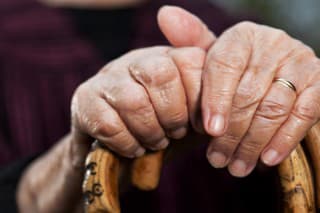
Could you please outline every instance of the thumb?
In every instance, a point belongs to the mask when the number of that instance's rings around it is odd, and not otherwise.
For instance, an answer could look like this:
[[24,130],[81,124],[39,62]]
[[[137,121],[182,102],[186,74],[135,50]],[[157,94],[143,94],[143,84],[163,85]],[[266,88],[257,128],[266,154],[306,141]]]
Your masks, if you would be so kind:
[[171,6],[163,6],[158,13],[158,24],[160,29],[171,44],[176,47],[184,47],[188,46],[199,47],[205,50],[208,50],[216,39],[215,35],[208,28],[199,18],[187,11],[179,7]]

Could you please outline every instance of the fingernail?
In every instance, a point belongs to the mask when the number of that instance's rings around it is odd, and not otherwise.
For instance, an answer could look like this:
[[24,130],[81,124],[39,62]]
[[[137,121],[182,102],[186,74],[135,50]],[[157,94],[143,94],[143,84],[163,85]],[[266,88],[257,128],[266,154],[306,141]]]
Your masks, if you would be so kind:
[[135,157],[140,157],[144,155],[145,153],[145,149],[140,147],[139,147],[135,153]]
[[266,151],[262,157],[262,161],[266,164],[271,166],[277,163],[278,157],[279,157],[279,153],[275,150],[273,149],[268,150],[267,153]]
[[222,153],[218,152],[214,152],[209,155],[209,161],[212,166],[216,168],[222,168],[226,166],[226,162],[227,160],[226,156]]
[[223,134],[224,128],[225,123],[224,118],[222,115],[218,114],[214,116],[211,119],[210,124],[209,122],[210,133],[214,135],[215,136],[219,136]]
[[183,138],[186,134],[187,133],[187,129],[186,127],[182,127],[175,130],[172,130],[169,134],[169,136],[173,138],[174,139],[179,139]]
[[169,144],[169,140],[167,138],[163,138],[155,147],[156,151],[157,150],[165,149]]
[[243,177],[247,175],[248,173],[247,169],[247,164],[242,160],[235,160],[229,167],[229,171],[233,176],[238,177]]

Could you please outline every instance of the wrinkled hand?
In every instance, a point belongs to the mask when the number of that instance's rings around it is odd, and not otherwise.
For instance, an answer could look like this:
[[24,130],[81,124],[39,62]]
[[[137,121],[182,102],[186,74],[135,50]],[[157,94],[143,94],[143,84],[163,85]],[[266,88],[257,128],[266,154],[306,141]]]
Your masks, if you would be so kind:
[[[146,48],[130,52],[110,63],[95,76],[80,86],[74,95],[72,103],[72,129],[73,147],[71,153],[73,164],[81,166],[92,141],[92,137],[98,139],[111,149],[126,157],[133,157],[142,155],[146,148],[156,150],[165,148],[168,144],[170,138],[182,138],[186,133],[189,120],[195,130],[203,131],[201,119],[199,119],[200,105],[201,78],[205,59],[205,50],[211,46],[215,39],[214,34],[196,17],[182,9],[167,7],[159,13],[158,22],[161,29],[174,46],[182,48],[161,47]],[[183,19],[184,25],[180,24]]]
[[[320,114],[320,62],[311,49],[299,41],[292,38],[283,31],[269,27],[248,22],[241,22],[223,33],[208,52],[203,79],[202,109],[205,128],[210,135],[215,136],[212,140],[208,149],[208,158],[213,166],[219,168],[227,166],[231,174],[238,176],[246,176],[252,171],[260,156],[264,163],[271,166],[279,163],[284,160],[303,138],[308,130],[318,121]],[[281,78],[292,83],[296,87],[296,91],[278,81],[273,80]]]
[[205,57],[205,52],[199,48],[185,48],[175,49],[168,47],[153,47],[132,51],[108,64],[96,75],[80,86],[75,93],[72,104],[72,116],[74,130],[88,135],[97,139],[110,149],[125,157],[138,157],[144,154],[146,148],[153,150],[163,149],[169,145],[168,137],[178,139],[184,137],[187,131],[189,113],[193,117],[198,101],[199,94],[193,91],[200,91],[201,73]]
[[[206,39],[210,31],[203,31],[202,36],[197,35],[194,44],[208,51],[202,79],[202,85],[201,104],[203,123],[206,132],[213,137],[208,149],[207,155],[210,162],[214,167],[221,168],[227,166],[231,174],[242,177],[248,175],[254,168],[260,157],[264,163],[270,166],[278,164],[286,158],[302,139],[308,130],[319,120],[320,112],[320,62],[311,49],[299,41],[292,38],[283,31],[269,27],[248,22],[242,22],[225,31],[212,45]],[[187,46],[181,37],[195,33],[192,29],[198,28],[207,28],[196,17],[192,17],[188,12],[176,7],[163,7],[159,13],[159,19],[168,19],[166,27],[160,24],[162,30],[170,42],[176,46]],[[274,82],[276,78],[281,78],[292,83],[296,87],[296,92],[280,82]],[[175,31],[170,30],[173,23],[181,23],[185,30],[180,29]],[[189,30],[189,34],[185,32]]]

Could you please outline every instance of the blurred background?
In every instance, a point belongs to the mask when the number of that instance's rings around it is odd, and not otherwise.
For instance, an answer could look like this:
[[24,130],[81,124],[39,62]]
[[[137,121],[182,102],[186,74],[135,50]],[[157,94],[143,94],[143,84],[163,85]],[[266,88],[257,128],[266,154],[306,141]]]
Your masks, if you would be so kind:
[[283,29],[293,36],[303,41],[314,48],[319,56],[320,50],[320,1],[318,0],[245,0],[209,0],[213,3],[218,5],[233,15],[241,15],[241,16],[250,14],[258,18],[259,21],[268,25]]

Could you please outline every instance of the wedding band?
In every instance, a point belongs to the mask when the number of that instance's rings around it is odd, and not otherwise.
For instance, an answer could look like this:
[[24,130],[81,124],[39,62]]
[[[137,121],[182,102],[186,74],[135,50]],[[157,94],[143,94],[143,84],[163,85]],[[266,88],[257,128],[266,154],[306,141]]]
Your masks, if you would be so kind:
[[277,78],[273,81],[276,82],[277,82],[288,88],[294,90],[292,91],[296,92],[296,88],[293,83],[282,78]]

